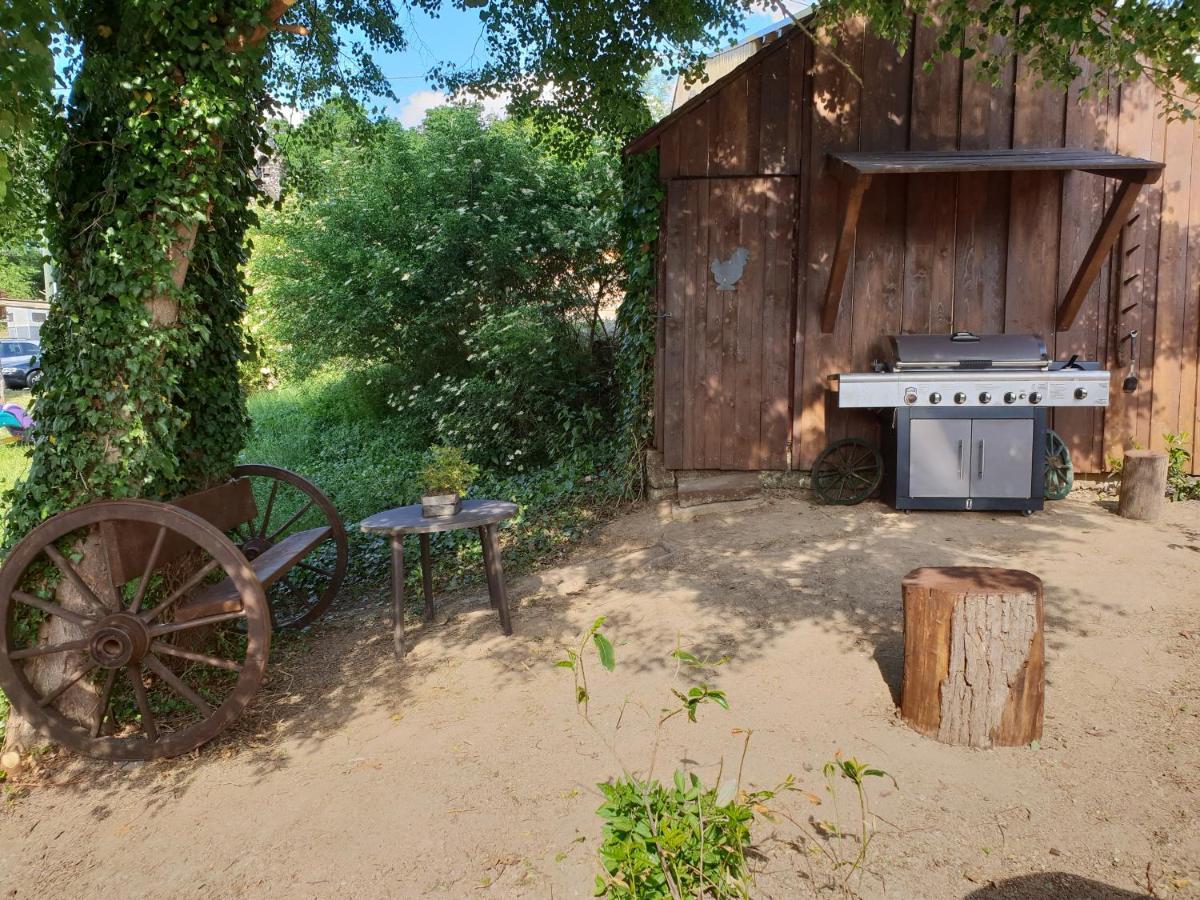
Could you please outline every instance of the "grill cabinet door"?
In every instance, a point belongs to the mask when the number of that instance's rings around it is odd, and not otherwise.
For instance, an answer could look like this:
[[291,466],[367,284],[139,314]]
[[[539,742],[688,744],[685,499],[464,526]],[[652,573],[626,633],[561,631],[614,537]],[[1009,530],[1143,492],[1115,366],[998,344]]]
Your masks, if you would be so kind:
[[975,419],[973,423],[971,438],[971,477],[970,496],[980,498],[1029,498],[1031,488],[1034,423],[1032,419]]
[[930,419],[916,418],[910,422],[909,497],[969,497],[970,493],[969,447],[972,434],[971,419]]

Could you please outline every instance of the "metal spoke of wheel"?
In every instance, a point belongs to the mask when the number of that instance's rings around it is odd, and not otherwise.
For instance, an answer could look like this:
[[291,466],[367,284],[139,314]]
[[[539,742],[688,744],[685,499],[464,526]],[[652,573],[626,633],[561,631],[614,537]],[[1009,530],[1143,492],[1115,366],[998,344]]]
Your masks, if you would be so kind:
[[211,559],[165,600],[148,612],[141,614],[143,621],[148,622],[153,621],[174,604],[183,596],[199,584],[213,571],[219,566],[219,560]]
[[149,629],[150,637],[154,638],[178,632],[239,619],[245,616],[245,611],[238,611],[204,617],[180,623],[179,622],[154,626]]
[[23,604],[36,608],[49,615],[56,616],[81,627],[85,627],[94,623],[97,619],[68,610],[60,605],[21,591],[13,591],[12,598]]
[[128,679],[132,688],[142,721],[142,726],[148,738],[152,741],[157,740],[158,735],[155,717],[149,703],[140,668],[128,667],[126,671]]
[[47,707],[97,667],[97,663],[89,660],[84,663],[64,682],[49,694],[39,699],[37,704],[41,707]]
[[281,534],[294,524],[315,505],[313,500],[308,500],[310,501],[291,517],[281,526],[277,529],[267,538],[268,542],[274,543]]
[[334,573],[325,569],[312,565],[303,561],[297,563],[298,567],[322,576],[328,578],[334,578]]
[[183,649],[161,641],[156,640],[151,642],[151,649],[155,652],[194,662],[202,663],[210,666],[236,672],[240,672],[242,668],[240,664],[232,660]]
[[110,669],[106,677],[104,686],[101,693],[101,698],[91,732],[92,739],[98,737],[102,730],[108,711],[117,672],[117,669]]
[[261,525],[257,537],[264,538],[268,530],[273,508],[279,486],[280,481],[273,481],[271,489]]
[[139,611],[154,571],[168,530],[166,526],[161,526],[156,536],[144,573],[141,578],[134,598],[128,612],[136,615]]
[[71,583],[81,595],[99,611],[105,611],[105,606],[99,598],[70,563],[53,544],[46,544],[44,551],[54,564]]
[[90,642],[88,638],[84,638],[53,645],[45,645],[9,652],[9,659],[20,660],[42,657],[59,653],[86,649]]
[[172,671],[153,655],[147,655],[144,660],[146,666],[156,675],[175,693],[190,703],[206,718],[212,715],[212,707],[207,701],[175,675]]

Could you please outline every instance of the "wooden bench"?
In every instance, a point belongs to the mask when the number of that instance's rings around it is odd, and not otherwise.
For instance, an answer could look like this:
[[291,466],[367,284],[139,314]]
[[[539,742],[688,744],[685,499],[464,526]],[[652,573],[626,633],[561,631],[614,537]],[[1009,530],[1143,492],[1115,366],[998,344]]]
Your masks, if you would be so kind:
[[[229,482],[164,503],[142,500],[101,501],[65,511],[41,523],[13,547],[0,569],[0,623],[26,623],[0,641],[0,687],[23,717],[46,736],[85,755],[111,759],[148,759],[189,753],[231,724],[251,700],[264,676],[273,629],[309,624],[329,606],[344,577],[348,556],[345,528],[327,496],[304,478],[276,466],[237,466]],[[222,637],[211,629],[235,621],[239,628]],[[299,587],[288,578],[298,568],[307,572]],[[114,700],[114,691],[124,692],[124,700]]]
[[[238,478],[208,490],[175,499],[170,504],[202,517],[223,532],[229,532],[256,520],[259,512],[249,478]],[[112,582],[118,588],[144,575],[153,553],[159,525],[123,522],[103,522],[101,526]],[[332,535],[332,526],[324,525],[291,534],[248,561],[255,576],[265,589],[277,583],[313,550]],[[179,604],[175,616],[176,621],[189,621],[238,610],[241,605],[240,593],[232,578],[226,578],[205,588]],[[164,568],[194,550],[193,546],[182,537],[170,535],[159,549],[155,561],[155,570]]]

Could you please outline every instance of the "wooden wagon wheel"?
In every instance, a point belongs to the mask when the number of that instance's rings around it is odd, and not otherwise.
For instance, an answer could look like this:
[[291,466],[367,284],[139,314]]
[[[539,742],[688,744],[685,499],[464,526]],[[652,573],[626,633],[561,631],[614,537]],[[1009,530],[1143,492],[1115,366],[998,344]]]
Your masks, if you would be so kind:
[[1044,480],[1044,499],[1061,500],[1067,497],[1073,486],[1074,471],[1069,449],[1059,435],[1052,430],[1046,429],[1046,456]]
[[812,490],[823,503],[834,505],[854,505],[871,496],[878,488],[883,478],[883,459],[879,450],[866,441],[854,437],[833,442],[814,460],[811,477]]
[[[241,714],[261,684],[269,654],[270,618],[262,587],[233,543],[212,524],[177,507],[148,501],[126,500],[94,503],[57,515],[38,526],[13,548],[0,571],[0,687],[18,712],[49,738],[83,755],[110,760],[141,760],[180,755],[211,740]],[[138,528],[148,536],[146,572],[118,592],[107,579],[95,576],[96,567],[71,562],[58,543],[98,533],[101,554],[107,554],[102,523],[109,528]],[[223,575],[231,580],[241,600],[240,610],[189,620],[175,620],[175,613],[198,588]],[[52,598],[50,590],[36,588],[56,571],[73,589],[81,604],[68,609]],[[81,706],[65,702],[78,691],[94,693],[92,720],[81,722],[63,708]],[[183,550],[189,577],[164,578],[157,559]],[[37,665],[60,665],[66,676],[52,691],[38,686]],[[227,631],[216,626],[233,621],[244,622],[244,630]]]
[[235,530],[234,539],[247,559],[253,560],[290,536],[309,529],[327,526],[330,530],[328,538],[311,549],[292,571],[266,590],[274,628],[300,628],[310,624],[322,615],[335,598],[344,578],[348,560],[347,536],[341,519],[332,503],[320,489],[300,475],[280,467],[260,464],[236,466],[232,477],[250,479],[259,511],[257,519]]

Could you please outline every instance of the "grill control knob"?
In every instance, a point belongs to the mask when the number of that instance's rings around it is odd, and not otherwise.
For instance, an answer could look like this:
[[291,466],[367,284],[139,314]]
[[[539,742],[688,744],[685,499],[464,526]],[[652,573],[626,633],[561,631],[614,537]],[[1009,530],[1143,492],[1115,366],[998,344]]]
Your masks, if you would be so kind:
[[1015,403],[1018,398],[1015,392],[1010,391],[1004,394],[1004,402],[1007,404],[1011,404]]
[[988,392],[985,391],[980,393],[979,397],[979,401],[984,404],[990,403],[992,399],[992,395]]
[[939,404],[942,399],[942,395],[937,392],[932,392],[929,397],[929,402],[932,404]]
[[1042,394],[1036,391],[1032,391],[1029,395],[1029,401],[1033,404],[1037,404],[1041,402],[1042,398]]
[[1088,395],[1087,389],[1082,387],[1078,387],[1074,393],[1075,399],[1080,400],[1086,399]]
[[906,388],[904,396],[904,400],[907,405],[913,405],[918,401],[918,396],[915,388]]
[[959,405],[966,403],[967,399],[967,395],[963,392],[959,391],[954,396],[954,402]]

